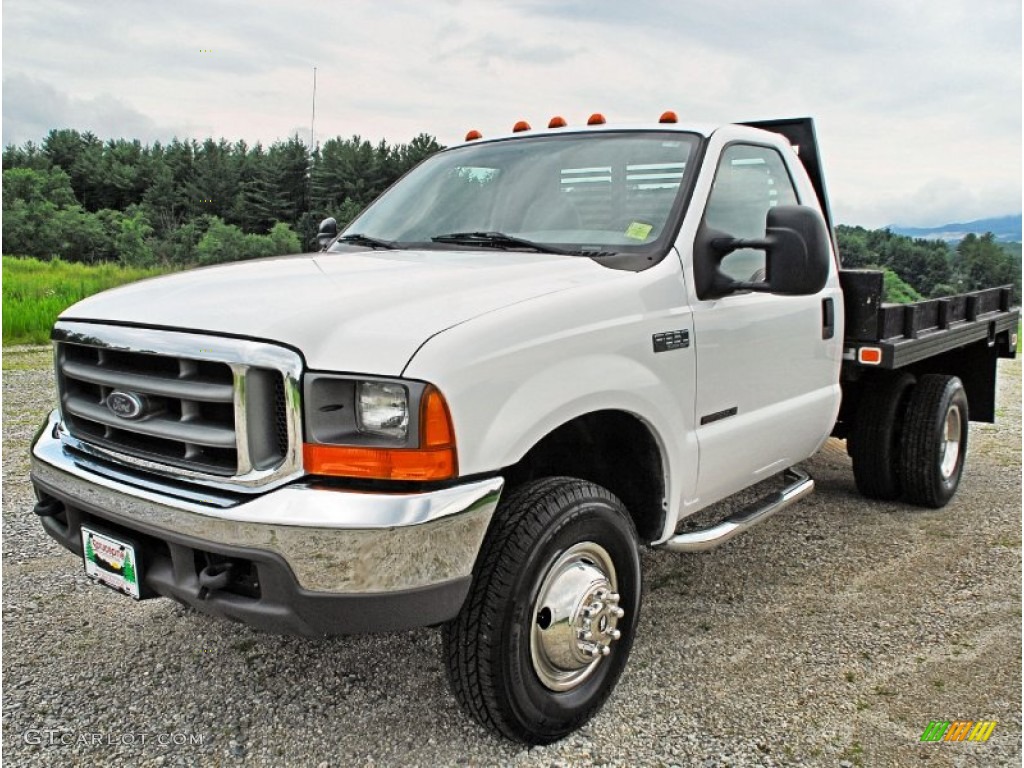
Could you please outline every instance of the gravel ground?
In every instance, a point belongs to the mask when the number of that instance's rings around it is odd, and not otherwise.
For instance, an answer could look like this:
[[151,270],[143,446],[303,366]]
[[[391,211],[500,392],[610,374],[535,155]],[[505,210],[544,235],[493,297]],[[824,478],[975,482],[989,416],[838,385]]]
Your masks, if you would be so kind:
[[[644,556],[645,602],[633,656],[617,689],[601,714],[580,732],[552,746],[529,749],[493,738],[463,717],[445,688],[437,630],[320,641],[263,635],[243,627],[202,617],[163,599],[136,604],[86,580],[76,559],[45,536],[31,511],[27,443],[53,401],[48,349],[8,348],[3,355],[3,750],[10,765],[272,765],[276,766],[445,765],[946,766],[1021,766],[1021,367],[1019,361],[1001,361],[999,425],[974,425],[966,477],[954,502],[941,512],[864,501],[857,496],[843,444],[834,441],[805,465],[819,484],[814,496],[712,553],[688,556],[657,552]],[[999,722],[988,743],[921,744],[918,737],[933,719],[993,719]]]

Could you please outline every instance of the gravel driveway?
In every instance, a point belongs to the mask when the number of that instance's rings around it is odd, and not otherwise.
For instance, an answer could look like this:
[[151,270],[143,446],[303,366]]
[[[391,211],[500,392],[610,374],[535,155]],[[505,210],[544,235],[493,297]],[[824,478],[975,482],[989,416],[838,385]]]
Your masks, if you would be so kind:
[[[966,477],[954,502],[940,512],[859,499],[842,442],[833,441],[805,466],[818,481],[815,495],[713,553],[685,556],[659,552],[644,556],[645,602],[633,656],[617,689],[601,714],[580,732],[555,745],[530,750],[493,738],[463,717],[445,688],[436,629],[322,641],[263,635],[243,627],[201,617],[164,599],[135,603],[85,579],[80,562],[45,536],[32,511],[26,446],[53,400],[48,349],[5,348],[3,361],[3,751],[9,765],[271,765],[276,766],[461,765],[932,766],[1021,766],[1021,362],[1000,361],[999,425],[973,425]],[[920,743],[919,738],[930,720],[998,720],[988,743]]]

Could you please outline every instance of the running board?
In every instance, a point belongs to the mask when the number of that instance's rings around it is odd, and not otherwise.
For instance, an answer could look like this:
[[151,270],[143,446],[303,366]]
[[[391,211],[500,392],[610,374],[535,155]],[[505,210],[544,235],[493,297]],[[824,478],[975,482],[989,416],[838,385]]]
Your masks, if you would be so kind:
[[658,546],[673,552],[700,552],[712,549],[724,543],[755,525],[763,521],[813,492],[814,480],[806,473],[793,467],[784,472],[787,484],[782,490],[769,494],[748,507],[712,527],[680,534]]

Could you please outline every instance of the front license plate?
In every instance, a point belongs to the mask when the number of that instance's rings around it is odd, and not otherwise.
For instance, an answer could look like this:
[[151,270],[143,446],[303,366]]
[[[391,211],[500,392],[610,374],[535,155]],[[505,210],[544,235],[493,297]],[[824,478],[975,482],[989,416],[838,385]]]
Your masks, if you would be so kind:
[[134,546],[127,542],[83,526],[81,532],[83,541],[85,570],[90,578],[136,599],[140,599],[139,574],[138,563]]

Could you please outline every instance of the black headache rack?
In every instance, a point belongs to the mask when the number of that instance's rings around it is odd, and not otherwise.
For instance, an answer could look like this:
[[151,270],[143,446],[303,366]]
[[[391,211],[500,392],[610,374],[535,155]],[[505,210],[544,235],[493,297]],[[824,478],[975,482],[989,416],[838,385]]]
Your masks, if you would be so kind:
[[838,255],[838,249],[832,216],[813,119],[809,117],[801,117],[743,122],[739,124],[778,134],[785,138],[795,150],[810,179],[832,240],[834,250]]

